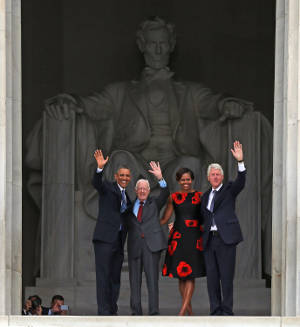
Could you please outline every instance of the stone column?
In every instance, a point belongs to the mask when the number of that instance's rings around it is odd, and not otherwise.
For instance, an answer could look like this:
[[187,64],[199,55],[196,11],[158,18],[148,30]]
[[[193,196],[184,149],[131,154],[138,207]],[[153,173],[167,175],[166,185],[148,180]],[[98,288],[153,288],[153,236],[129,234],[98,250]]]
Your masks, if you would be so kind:
[[300,68],[299,64],[300,28],[299,19],[300,9],[298,0],[277,0],[276,25],[275,82],[274,136],[273,197],[273,233],[272,242],[273,246],[272,263],[272,315],[280,315],[291,316],[300,315],[300,185],[300,127],[299,123],[300,107]]
[[9,314],[20,314],[21,308],[21,297],[22,285],[21,274],[22,263],[21,259],[22,253],[22,135],[21,112],[21,0],[0,0],[0,315]]
[[59,280],[64,282],[65,286],[74,276],[74,228],[75,220],[74,216],[75,200],[75,116],[73,111],[70,115],[70,119],[61,121],[49,118],[47,114],[44,114],[43,127],[43,178],[42,201],[42,229],[41,266],[41,279],[39,283],[44,282],[48,282],[52,285]]

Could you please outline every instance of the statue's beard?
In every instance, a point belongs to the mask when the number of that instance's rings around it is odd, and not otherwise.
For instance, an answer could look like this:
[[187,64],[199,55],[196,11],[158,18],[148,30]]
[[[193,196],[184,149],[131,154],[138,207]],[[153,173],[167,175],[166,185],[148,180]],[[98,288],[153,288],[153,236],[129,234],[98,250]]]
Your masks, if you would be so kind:
[[153,69],[157,69],[158,70],[167,67],[169,62],[169,55],[165,55],[161,56],[158,58],[156,58],[150,55],[145,54],[145,57],[144,55],[146,66],[147,66]]

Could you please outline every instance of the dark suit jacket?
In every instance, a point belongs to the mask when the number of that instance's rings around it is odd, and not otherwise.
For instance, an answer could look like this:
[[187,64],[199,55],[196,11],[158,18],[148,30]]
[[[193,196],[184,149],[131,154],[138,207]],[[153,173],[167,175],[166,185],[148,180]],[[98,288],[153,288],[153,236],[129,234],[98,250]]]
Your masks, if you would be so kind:
[[244,187],[246,178],[246,171],[238,172],[238,176],[234,182],[231,181],[226,184],[216,193],[213,214],[207,208],[208,201],[211,190],[210,188],[203,196],[202,199],[201,212],[203,216],[204,220],[204,225],[203,244],[205,250],[205,246],[206,247],[212,222],[212,216],[215,221],[220,235],[225,244],[237,244],[243,240],[243,238],[239,222],[237,217],[235,213],[235,203],[237,195],[239,194]]
[[142,219],[141,224],[137,219],[133,212],[133,205],[126,211],[126,221],[128,232],[128,239],[127,243],[128,249],[128,255],[129,259],[139,257],[141,253],[142,244],[141,246],[142,239],[141,237],[142,233],[145,241],[151,252],[155,252],[160,251],[167,248],[167,240],[161,227],[159,217],[160,211],[163,206],[166,202],[169,195],[169,191],[167,187],[160,189],[160,193],[158,197],[148,197],[148,198],[143,208]]
[[[123,216],[120,212],[121,200],[121,192],[116,182],[102,181],[102,172],[100,173],[95,173],[93,180],[93,185],[97,190],[99,194],[99,209],[97,221],[93,237],[93,241],[102,241],[112,243],[117,239],[120,229],[120,225],[126,228],[123,220]],[[128,196],[126,193],[127,201],[127,205],[130,207],[131,203]],[[126,229],[124,232],[126,236]]]
[[42,305],[42,315],[49,315],[49,313],[50,307],[43,307]]

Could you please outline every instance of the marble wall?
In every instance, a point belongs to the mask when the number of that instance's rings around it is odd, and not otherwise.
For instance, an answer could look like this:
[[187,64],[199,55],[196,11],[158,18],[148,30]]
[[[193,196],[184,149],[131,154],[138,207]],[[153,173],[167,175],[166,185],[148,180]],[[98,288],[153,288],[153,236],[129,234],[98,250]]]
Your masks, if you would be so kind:
[[300,185],[299,181],[300,163],[300,150],[299,146],[300,134],[299,114],[300,110],[299,102],[300,96],[300,68],[299,64],[300,56],[299,50],[300,40],[299,2],[290,0],[278,0],[276,16],[275,89],[274,110],[274,156],[273,179],[273,236],[272,241],[273,247],[272,264],[273,262],[272,277],[272,315],[286,315],[291,316],[300,314],[300,205]]
[[21,92],[21,0],[0,0],[0,103],[0,286],[0,314],[15,314],[19,313],[21,309],[22,257],[22,151]]

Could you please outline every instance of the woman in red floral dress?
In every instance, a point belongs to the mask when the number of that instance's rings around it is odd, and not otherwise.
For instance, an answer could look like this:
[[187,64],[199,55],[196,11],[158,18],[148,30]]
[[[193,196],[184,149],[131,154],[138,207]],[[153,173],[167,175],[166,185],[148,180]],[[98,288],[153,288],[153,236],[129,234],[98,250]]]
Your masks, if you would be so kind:
[[160,223],[164,224],[168,222],[174,210],[175,212],[175,219],[174,224],[169,234],[168,249],[166,254],[165,263],[163,267],[163,276],[175,277],[179,279],[179,289],[182,299],[182,304],[179,315],[185,315],[185,313],[192,315],[191,299],[195,288],[195,278],[205,276],[205,269],[202,242],[202,221],[200,213],[201,192],[195,191],[192,187],[194,176],[193,172],[187,168],[180,168],[176,174],[176,178],[181,188],[181,190],[170,195],[166,209]]

